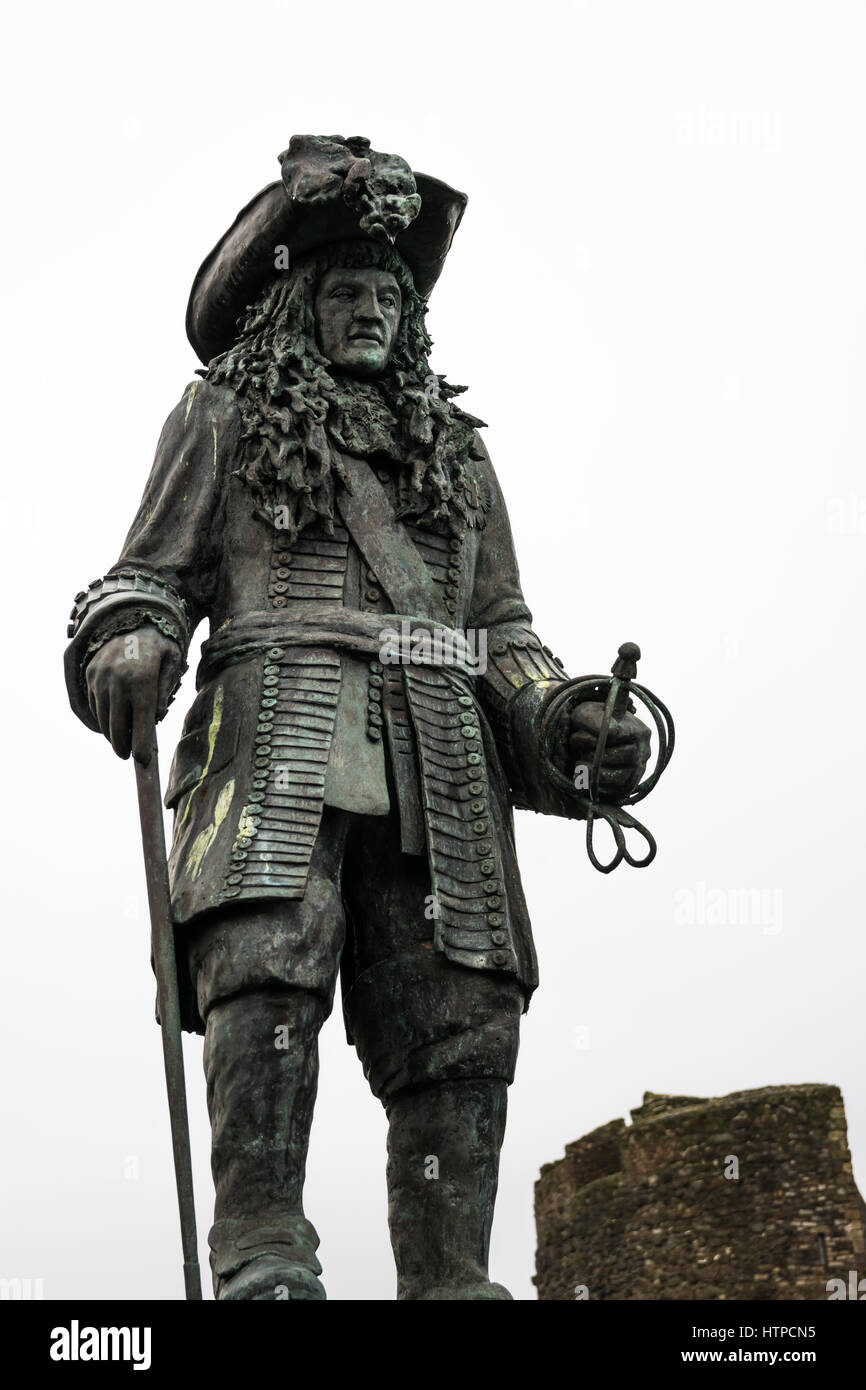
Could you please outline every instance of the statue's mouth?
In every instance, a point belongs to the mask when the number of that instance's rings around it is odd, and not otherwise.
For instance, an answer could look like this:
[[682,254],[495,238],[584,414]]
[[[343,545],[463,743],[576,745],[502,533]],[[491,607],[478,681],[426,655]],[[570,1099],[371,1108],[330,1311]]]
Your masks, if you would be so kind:
[[369,332],[360,332],[358,333],[353,333],[349,335],[350,341],[364,343],[373,343],[380,347],[383,343],[382,336]]

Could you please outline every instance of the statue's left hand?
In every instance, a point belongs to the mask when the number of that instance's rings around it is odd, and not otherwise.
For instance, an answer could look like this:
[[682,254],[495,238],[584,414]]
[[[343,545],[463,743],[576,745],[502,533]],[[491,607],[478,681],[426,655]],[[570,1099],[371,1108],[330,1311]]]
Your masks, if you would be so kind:
[[[604,799],[618,802],[635,790],[642,778],[650,756],[651,729],[634,715],[628,713],[611,721],[598,779],[599,794]],[[563,712],[566,725],[561,745],[566,749],[567,775],[573,780],[576,766],[584,766],[588,769],[592,764],[605,708],[602,702],[583,702]]]

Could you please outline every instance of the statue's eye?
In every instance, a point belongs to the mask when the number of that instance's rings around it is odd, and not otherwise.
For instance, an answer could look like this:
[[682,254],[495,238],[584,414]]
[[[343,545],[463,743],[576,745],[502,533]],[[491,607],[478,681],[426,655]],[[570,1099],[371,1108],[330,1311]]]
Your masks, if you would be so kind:
[[355,297],[353,290],[345,286],[338,286],[332,292],[331,297],[338,300],[349,301]]
[[395,296],[386,294],[380,298],[380,303],[388,307],[395,307],[397,302]]

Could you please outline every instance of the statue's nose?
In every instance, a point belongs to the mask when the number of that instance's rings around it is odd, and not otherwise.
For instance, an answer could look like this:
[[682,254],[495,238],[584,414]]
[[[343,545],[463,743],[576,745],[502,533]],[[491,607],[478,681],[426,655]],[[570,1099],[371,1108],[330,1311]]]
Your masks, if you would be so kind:
[[375,295],[371,293],[357,301],[355,315],[356,319],[365,320],[370,319],[378,321],[382,321],[383,317],[381,307]]

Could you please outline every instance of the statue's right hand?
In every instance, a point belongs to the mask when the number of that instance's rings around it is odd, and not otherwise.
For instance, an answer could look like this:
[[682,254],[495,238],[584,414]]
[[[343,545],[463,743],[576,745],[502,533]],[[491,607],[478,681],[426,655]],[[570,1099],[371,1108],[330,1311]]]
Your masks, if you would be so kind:
[[96,651],[88,662],[85,673],[89,706],[101,732],[111,743],[116,754],[126,760],[131,754],[144,765],[149,761],[152,745],[152,732],[156,721],[165,710],[183,664],[183,658],[179,644],[149,624],[133,632],[117,634]]

